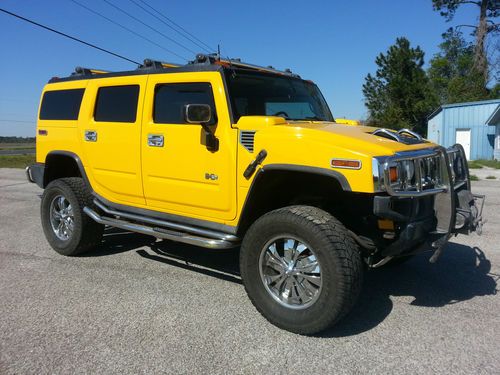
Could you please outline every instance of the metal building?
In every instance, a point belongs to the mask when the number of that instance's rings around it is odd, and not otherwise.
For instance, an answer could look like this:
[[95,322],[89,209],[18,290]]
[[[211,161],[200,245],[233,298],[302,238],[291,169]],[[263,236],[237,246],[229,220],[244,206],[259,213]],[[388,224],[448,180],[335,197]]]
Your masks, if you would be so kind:
[[456,143],[463,144],[468,160],[485,159],[500,159],[500,99],[482,101],[451,104],[441,106],[428,117],[428,127],[427,138],[431,141],[446,147],[451,146]]

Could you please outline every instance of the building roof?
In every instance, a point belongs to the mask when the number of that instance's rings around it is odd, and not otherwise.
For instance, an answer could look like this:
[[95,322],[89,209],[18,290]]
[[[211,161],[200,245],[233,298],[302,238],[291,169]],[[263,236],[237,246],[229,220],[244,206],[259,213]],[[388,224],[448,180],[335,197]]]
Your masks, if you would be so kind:
[[486,122],[487,125],[500,125],[500,103],[493,112]]
[[[460,107],[475,106],[491,104],[495,104],[495,103],[500,105],[500,99],[493,99],[491,100],[476,101],[470,102],[454,103],[450,104],[446,104],[442,105],[435,110],[429,115],[427,119],[429,120],[436,116],[439,113],[444,109]],[[494,113],[498,112],[498,106],[494,112]],[[487,124],[493,125],[489,121],[488,119]]]

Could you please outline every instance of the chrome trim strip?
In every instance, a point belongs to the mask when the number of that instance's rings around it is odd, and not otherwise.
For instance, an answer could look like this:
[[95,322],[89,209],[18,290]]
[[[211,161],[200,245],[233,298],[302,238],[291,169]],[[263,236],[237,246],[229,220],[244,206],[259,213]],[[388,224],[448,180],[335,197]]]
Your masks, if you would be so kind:
[[106,213],[112,215],[121,217],[146,223],[194,234],[226,241],[234,242],[238,242],[239,238],[233,235],[215,231],[199,228],[183,224],[176,223],[135,214],[125,212],[112,209],[106,206],[98,200],[94,198],[94,204]]
[[387,138],[400,142],[402,141],[398,134],[399,133],[392,132],[384,128],[383,128],[375,130],[372,134],[378,136],[380,136],[386,138]]
[[165,230],[159,231],[152,227],[147,226],[116,219],[109,218],[101,216],[88,207],[84,207],[84,212],[95,221],[101,224],[135,232],[153,236],[159,238],[185,243],[211,249],[226,249],[238,246],[238,243],[217,239],[207,238],[191,235],[184,233]]
[[421,141],[423,140],[423,137],[419,134],[409,129],[405,128],[400,130],[397,133],[401,135],[406,133],[412,136],[418,140]]

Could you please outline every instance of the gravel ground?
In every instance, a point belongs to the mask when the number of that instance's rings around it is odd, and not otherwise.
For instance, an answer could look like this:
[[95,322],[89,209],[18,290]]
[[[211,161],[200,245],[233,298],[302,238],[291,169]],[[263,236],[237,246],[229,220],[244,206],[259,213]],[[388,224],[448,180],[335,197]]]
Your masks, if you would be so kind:
[[429,254],[421,254],[402,266],[371,271],[367,274],[360,302],[344,321],[320,337],[305,337],[292,334],[272,326],[256,312],[246,296],[237,273],[237,252],[212,252],[170,242],[159,242],[150,237],[109,230],[101,248],[85,256],[70,259],[56,254],[45,241],[39,221],[39,197],[41,190],[25,181],[23,170],[0,169],[0,374],[39,374],[98,373],[102,374],[151,373],[329,373],[500,374],[500,299],[497,293],[500,270],[499,228],[500,222],[500,181],[480,181],[473,184],[474,191],[489,195],[484,215],[489,219],[483,236],[458,236],[448,245],[437,264],[428,264]]

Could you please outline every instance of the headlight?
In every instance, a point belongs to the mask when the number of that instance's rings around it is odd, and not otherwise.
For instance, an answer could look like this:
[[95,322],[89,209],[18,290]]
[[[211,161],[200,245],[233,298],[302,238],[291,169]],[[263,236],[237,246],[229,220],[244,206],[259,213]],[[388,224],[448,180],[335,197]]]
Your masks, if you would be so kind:
[[[452,157],[448,158],[447,156],[454,152],[461,153],[461,150],[446,150],[441,147],[433,147],[435,148],[400,152],[396,152],[395,155],[375,157],[372,159],[374,188],[374,192],[386,192],[390,195],[404,197],[413,197],[433,195],[446,192],[450,185],[450,169],[453,174],[453,168]],[[457,166],[456,170],[467,173],[463,162],[462,166]],[[468,183],[467,178],[459,183]],[[460,155],[460,158],[466,159]]]

